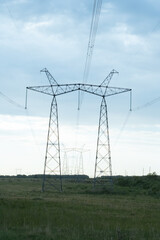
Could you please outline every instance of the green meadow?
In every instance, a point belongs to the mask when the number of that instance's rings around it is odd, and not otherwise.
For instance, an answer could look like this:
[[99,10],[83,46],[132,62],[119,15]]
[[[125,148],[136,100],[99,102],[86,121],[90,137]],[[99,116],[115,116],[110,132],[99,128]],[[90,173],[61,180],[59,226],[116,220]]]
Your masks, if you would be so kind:
[[74,181],[64,180],[64,191],[60,193],[50,190],[51,191],[41,192],[41,178],[9,177],[0,178],[0,240],[26,240],[30,239],[37,240],[51,240],[55,239],[60,240],[92,240],[96,239],[109,240],[141,240],[145,239],[152,240],[160,240],[160,190],[159,186],[160,178],[157,176],[151,176],[147,177],[123,177],[115,178],[113,182],[113,189],[104,188],[97,190],[93,190],[89,179],[80,182]]

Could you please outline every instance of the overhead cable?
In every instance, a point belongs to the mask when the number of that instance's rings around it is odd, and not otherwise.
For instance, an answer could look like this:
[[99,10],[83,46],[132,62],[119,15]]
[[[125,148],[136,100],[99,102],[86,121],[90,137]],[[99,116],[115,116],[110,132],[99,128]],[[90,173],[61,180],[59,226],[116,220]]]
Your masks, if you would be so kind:
[[[102,1],[103,0],[94,0],[92,15],[92,18],[91,22],[89,38],[87,52],[85,63],[85,65],[83,75],[83,83],[87,83],[89,74],[89,72],[91,64],[92,56],[95,43],[96,36],[98,27],[99,19],[101,11]],[[82,103],[84,93],[82,93],[81,96],[81,100],[79,101],[78,110],[80,110],[80,107]]]
[[146,108],[160,101],[160,97],[156,98],[142,105],[132,109],[134,110],[132,111],[137,111],[142,109],[145,108]]
[[126,116],[123,123],[117,136],[115,141],[114,146],[116,146],[120,139],[122,135],[122,134],[124,131],[128,122],[132,112],[130,111],[129,111]]
[[123,123],[119,133],[114,144],[115,145],[117,145],[118,142],[127,124],[132,111],[135,112],[148,107],[160,101],[160,97],[156,98],[142,105],[132,109],[132,110],[129,111]]
[[87,53],[85,64],[85,66],[83,76],[83,83],[85,83],[87,82],[89,73],[90,67],[92,56],[94,46],[97,32],[99,20],[101,9],[102,4],[102,0],[94,0],[94,2],[92,16],[90,31],[88,44]]
[[13,105],[22,109],[23,108],[24,110],[24,107],[13,100],[1,92],[0,91],[0,96],[6,100],[8,102]]

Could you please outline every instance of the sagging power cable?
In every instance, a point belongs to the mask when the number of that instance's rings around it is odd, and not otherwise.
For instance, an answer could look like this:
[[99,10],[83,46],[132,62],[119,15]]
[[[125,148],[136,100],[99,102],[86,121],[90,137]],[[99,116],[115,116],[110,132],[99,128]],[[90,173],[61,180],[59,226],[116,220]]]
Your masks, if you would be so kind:
[[156,98],[142,105],[132,109],[133,111],[137,111],[142,109],[145,108],[146,108],[160,101],[160,97],[159,97],[157,98]]
[[131,115],[132,111],[129,111],[126,116],[122,125],[118,134],[114,143],[114,147],[117,145],[122,135],[122,134],[124,131],[128,122]]
[[156,98],[142,105],[132,109],[132,110],[129,111],[123,123],[119,133],[115,141],[114,145],[116,146],[119,141],[119,139],[120,139],[125,128],[128,122],[132,112],[135,112],[141,110],[150,106],[160,101],[160,97]]
[[1,92],[0,91],[0,96],[8,102],[13,105],[19,108],[24,109],[24,106],[21,105],[16,102],[6,95]]
[[90,67],[92,56],[93,50],[95,43],[96,36],[98,27],[99,20],[101,9],[102,4],[102,0],[94,0],[94,2],[92,16],[90,31],[88,44],[86,60],[85,65],[83,77],[83,83],[85,83],[87,82],[89,73]]
[[[89,74],[89,72],[91,64],[92,56],[95,43],[96,36],[98,27],[99,19],[101,11],[102,1],[103,0],[94,0],[92,15],[90,30],[88,45],[87,49],[87,53],[86,57],[84,70],[83,75],[83,83],[87,83]],[[80,107],[82,103],[83,97],[83,92],[81,95],[81,101],[79,103],[78,110],[80,110]]]
[[[100,14],[101,12],[102,0],[94,0],[93,7],[91,23],[89,37],[87,50],[87,54],[86,57],[84,70],[83,75],[83,83],[86,83],[88,79],[91,62],[96,37],[98,26]],[[79,90],[78,93],[78,109],[76,125],[76,129],[75,144],[77,147],[77,136],[79,127],[80,113],[80,109],[82,102],[84,93]]]

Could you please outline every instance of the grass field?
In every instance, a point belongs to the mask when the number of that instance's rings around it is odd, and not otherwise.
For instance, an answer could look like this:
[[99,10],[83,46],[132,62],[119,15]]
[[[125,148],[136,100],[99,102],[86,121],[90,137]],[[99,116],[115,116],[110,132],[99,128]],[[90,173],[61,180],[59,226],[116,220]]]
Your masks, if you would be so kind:
[[141,240],[145,239],[152,240],[160,240],[160,200],[158,195],[150,195],[140,194],[141,191],[131,191],[128,195],[126,190],[128,188],[124,186],[124,192],[122,186],[118,188],[118,192],[114,191],[112,193],[102,192],[97,193],[90,190],[92,186],[88,183],[74,183],[65,182],[65,189],[63,193],[47,192],[41,193],[41,180],[30,178],[0,178],[0,240],[22,240],[20,239],[50,240],[55,239],[59,240],[63,239],[84,240],[82,239],[91,240],[97,239],[108,240]]

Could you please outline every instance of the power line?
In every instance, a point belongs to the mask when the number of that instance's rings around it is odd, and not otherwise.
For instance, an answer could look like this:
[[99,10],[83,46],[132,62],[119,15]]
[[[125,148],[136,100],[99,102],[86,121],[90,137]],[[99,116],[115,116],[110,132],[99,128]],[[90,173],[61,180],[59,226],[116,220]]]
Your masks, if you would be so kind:
[[5,4],[6,7],[9,14],[10,18],[12,21],[12,22],[16,29],[18,29],[17,24],[16,26],[16,22],[10,9],[6,0],[4,0]]
[[94,0],[94,2],[92,16],[90,31],[88,44],[86,60],[85,65],[83,77],[83,83],[85,83],[87,82],[89,73],[90,67],[92,56],[94,46],[97,32],[99,20],[101,9],[102,4],[102,0]]
[[159,30],[160,26],[160,19],[155,26],[153,28],[151,32],[152,33],[158,30]]
[[115,141],[114,146],[116,146],[119,141],[120,137],[121,139],[122,133],[123,133],[128,122],[131,115],[132,111],[129,111],[126,116],[120,130]]
[[1,92],[0,91],[0,96],[8,102],[13,105],[19,108],[24,109],[24,106],[21,105],[16,102],[6,95]]
[[31,115],[30,115],[28,110],[26,108],[25,114],[26,120],[31,133],[32,137],[34,143],[37,148],[37,152],[40,153],[41,151],[40,145],[37,140],[35,131],[34,130],[30,119]]
[[[90,67],[91,65],[92,56],[95,43],[95,42],[98,26],[100,14],[101,12],[102,0],[94,0],[92,15],[92,19],[91,22],[89,38],[87,52],[85,63],[85,65],[83,75],[83,83],[86,83],[88,79]],[[84,92],[83,94],[82,92],[81,97],[81,101],[79,103],[78,110],[80,110],[80,107],[82,103],[83,99]]]
[[[85,63],[85,65],[83,75],[83,83],[86,83],[88,79],[90,67],[91,65],[92,56],[95,43],[96,36],[98,27],[99,20],[101,9],[102,4],[102,0],[94,0],[92,15],[92,19],[91,22],[89,38],[87,52]],[[83,100],[84,94],[84,92],[80,93],[80,90],[78,93],[78,105],[77,122],[77,129],[75,140],[77,146],[77,137],[79,126],[80,113],[80,108]]]
[[156,98],[148,102],[146,102],[146,103],[135,108],[133,108],[133,111],[137,111],[148,107],[160,101],[160,97]]
[[131,111],[129,111],[123,123],[118,135],[114,144],[114,145],[118,145],[117,144],[126,126],[131,115],[131,113],[132,111],[135,112],[151,106],[152,105],[160,101],[160,97],[159,97],[157,98],[156,98],[144,104],[132,109]]

